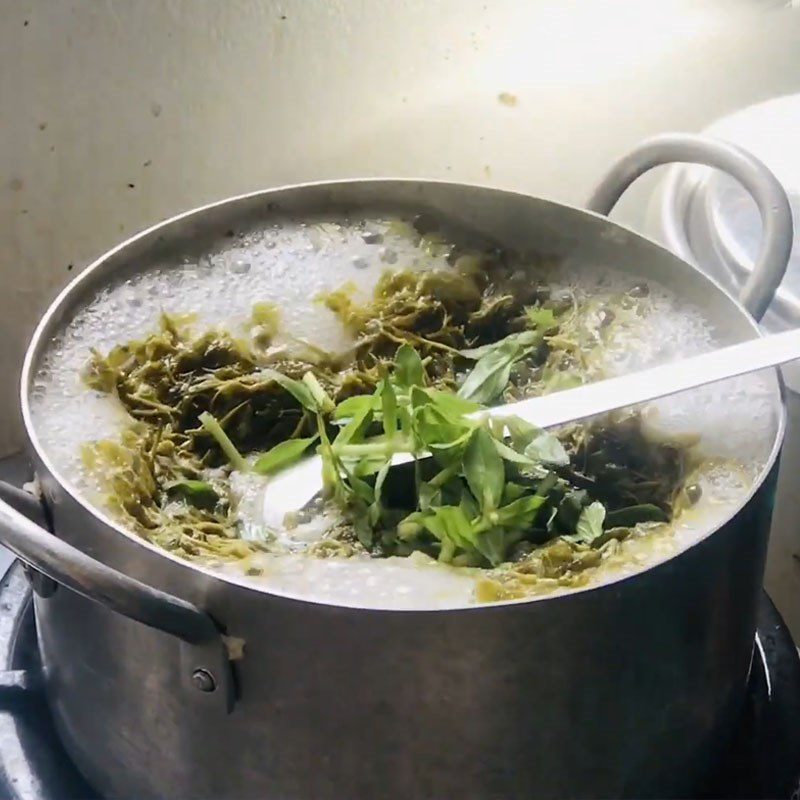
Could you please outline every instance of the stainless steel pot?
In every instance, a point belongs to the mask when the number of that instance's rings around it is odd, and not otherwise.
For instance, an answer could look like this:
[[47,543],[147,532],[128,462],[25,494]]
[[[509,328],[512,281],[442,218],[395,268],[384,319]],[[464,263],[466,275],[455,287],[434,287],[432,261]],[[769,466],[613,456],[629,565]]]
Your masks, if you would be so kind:
[[[604,217],[630,182],[652,166],[671,161],[698,161],[731,171],[754,194],[764,217],[766,234],[760,261],[742,297],[756,317],[766,307],[783,273],[791,245],[791,216],[783,190],[761,164],[732,146],[675,135],[646,143],[612,169],[588,204],[594,213],[515,193],[458,184],[393,180],[322,183],[258,192],[188,212],[136,236],[100,258],[64,290],[41,320],[29,349],[22,376],[22,406],[50,533],[26,517],[40,510],[7,486],[0,508],[0,540],[31,567],[39,641],[51,708],[66,749],[89,780],[103,795],[132,797],[403,798],[643,797],[690,793],[714,759],[739,711],[748,674],[784,417],[778,378],[774,382],[774,431],[766,467],[752,493],[728,522],[676,557],[633,577],[571,594],[516,603],[433,611],[370,610],[321,604],[259,590],[175,559],[123,530],[81,501],[49,462],[31,424],[27,397],[32,376],[51,337],[101,287],[197,242],[213,241],[245,221],[266,220],[278,209],[285,214],[365,209],[428,210],[500,239],[508,245],[643,273],[701,305],[724,339],[735,342],[759,334],[746,310],[686,262]],[[232,662],[230,637],[244,641],[244,656]]]

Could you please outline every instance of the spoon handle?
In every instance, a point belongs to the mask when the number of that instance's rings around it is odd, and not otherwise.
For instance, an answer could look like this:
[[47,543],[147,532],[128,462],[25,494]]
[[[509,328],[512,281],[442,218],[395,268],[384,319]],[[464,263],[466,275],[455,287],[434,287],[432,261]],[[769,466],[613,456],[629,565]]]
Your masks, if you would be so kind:
[[491,409],[491,417],[500,419],[511,415],[518,416],[542,428],[551,427],[667,396],[686,390],[778,365],[800,358],[800,329],[764,337],[760,337],[683,360],[596,382],[565,391],[524,400]]

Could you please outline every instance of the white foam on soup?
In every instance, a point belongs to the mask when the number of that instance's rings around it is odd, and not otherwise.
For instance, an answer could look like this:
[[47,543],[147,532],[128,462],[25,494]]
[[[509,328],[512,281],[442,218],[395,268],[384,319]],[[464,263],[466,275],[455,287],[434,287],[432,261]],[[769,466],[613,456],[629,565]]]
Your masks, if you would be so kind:
[[[80,449],[83,442],[115,437],[130,419],[115,399],[87,389],[80,377],[91,347],[106,352],[116,344],[144,336],[157,327],[161,313],[197,313],[197,332],[218,324],[236,333],[248,319],[254,302],[272,302],[280,308],[284,330],[327,349],[345,348],[349,341],[336,317],[313,298],[352,281],[360,292],[368,293],[385,269],[449,268],[444,257],[422,252],[402,231],[380,219],[350,223],[279,224],[234,238],[215,252],[177,265],[166,263],[100,292],[51,344],[33,381],[30,408],[37,437],[62,479],[91,502],[101,504],[99,487],[81,465]],[[654,435],[698,435],[700,453],[714,461],[698,478],[704,489],[700,502],[662,537],[624,542],[619,554],[598,570],[595,580],[606,580],[664,558],[694,541],[710,527],[726,518],[749,490],[768,457],[777,423],[774,406],[775,379],[769,371],[695,390],[651,404],[647,418]],[[454,569],[425,559],[315,558],[296,553],[258,556],[264,561],[245,579],[280,592],[346,605],[401,608],[458,607],[471,601],[475,571]],[[639,311],[613,327],[610,340],[597,351],[603,373],[613,375],[705,352],[718,344],[703,314],[646,278],[646,267],[638,277],[586,264],[566,266],[548,277],[556,290],[568,288],[602,306],[645,279],[650,293],[638,303]],[[257,526],[244,525],[244,536],[258,536]],[[236,564],[219,567],[232,575]],[[738,461],[741,466],[726,466],[726,460]]]

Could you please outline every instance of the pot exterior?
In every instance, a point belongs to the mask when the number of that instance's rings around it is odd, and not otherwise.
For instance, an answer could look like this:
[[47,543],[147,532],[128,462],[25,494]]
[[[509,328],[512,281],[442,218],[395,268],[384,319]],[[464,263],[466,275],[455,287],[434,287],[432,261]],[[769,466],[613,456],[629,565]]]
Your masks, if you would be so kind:
[[237,665],[239,698],[232,714],[223,716],[197,702],[181,685],[178,641],[131,621],[60,587],[50,598],[36,597],[36,618],[51,707],[66,748],[91,783],[107,797],[259,797],[285,800],[403,798],[512,798],[689,796],[715,759],[738,715],[749,671],[777,465],[738,516],[705,540],[660,566],[617,583],[574,594],[526,603],[433,612],[368,611],[295,601],[215,581],[205,591],[206,607],[230,632],[246,640],[245,656]]

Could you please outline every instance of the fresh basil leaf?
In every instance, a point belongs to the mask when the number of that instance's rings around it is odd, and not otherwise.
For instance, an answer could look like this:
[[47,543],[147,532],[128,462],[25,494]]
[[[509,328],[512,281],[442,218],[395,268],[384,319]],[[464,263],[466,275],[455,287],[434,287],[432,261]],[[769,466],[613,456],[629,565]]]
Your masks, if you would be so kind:
[[569,457],[564,447],[558,438],[554,434],[544,431],[536,436],[525,448],[524,453],[532,461],[555,466],[565,466],[569,464]]
[[370,523],[374,529],[380,521],[383,512],[382,503],[382,493],[383,485],[388,474],[391,463],[387,460],[378,472],[374,489],[374,499],[370,507],[369,512]]
[[363,410],[378,410],[380,406],[379,399],[375,398],[371,395],[357,395],[345,399],[337,405],[333,413],[332,418],[335,422],[340,422],[351,418]]
[[211,484],[204,481],[187,479],[171,483],[166,488],[169,495],[179,497],[194,507],[207,510],[212,510],[217,504],[220,498],[218,494]]
[[459,351],[460,355],[473,360],[479,360],[489,353],[497,350],[503,347],[514,346],[522,348],[538,345],[542,338],[534,331],[525,331],[517,333],[511,334],[500,340],[475,348],[463,349]]
[[452,393],[440,390],[430,388],[425,390],[435,406],[442,412],[447,415],[456,418],[460,423],[462,416],[481,410],[482,406],[478,403],[471,401]]
[[612,511],[607,514],[606,523],[606,528],[627,527],[631,527],[637,524],[647,522],[666,522],[669,518],[667,514],[660,508],[652,504],[640,504]]
[[382,422],[386,437],[390,439],[396,435],[398,428],[398,413],[397,398],[394,390],[392,386],[388,381],[384,381],[381,386],[379,392],[381,400]]
[[584,490],[574,490],[567,492],[559,504],[557,513],[555,519],[555,523],[560,530],[565,533],[574,533],[583,508],[589,503],[588,493]]
[[334,447],[339,450],[345,445],[350,443],[363,441],[365,434],[372,422],[374,414],[370,406],[361,406],[353,415],[348,422],[337,435],[334,441]]
[[403,388],[408,389],[415,386],[420,387],[425,386],[425,373],[421,358],[415,349],[408,344],[404,344],[399,347],[395,356],[395,366],[393,378],[397,385]]
[[478,360],[496,348],[498,343],[489,343],[478,347],[459,350],[460,355],[471,360]]
[[255,473],[263,475],[269,475],[282,469],[298,460],[303,454],[319,437],[314,435],[313,437],[292,439],[281,442],[272,448],[257,459],[253,467]]
[[493,437],[483,428],[478,428],[473,433],[464,453],[464,474],[470,489],[484,514],[494,510],[501,503],[505,479],[505,469],[503,461],[497,451]]
[[311,390],[308,385],[300,381],[295,380],[273,369],[263,369],[262,374],[279,384],[283,388],[294,396],[297,401],[305,408],[315,413],[321,409]]
[[346,467],[356,476],[363,478],[379,473],[387,460],[385,455],[376,455],[369,457],[361,457],[355,460],[355,464],[345,460]]
[[356,497],[368,506],[374,502],[375,498],[374,488],[365,481],[348,470],[347,475],[348,481],[353,492]]
[[470,521],[462,509],[458,506],[440,506],[422,514],[420,520],[421,524],[438,539],[443,543],[447,541],[456,547],[467,548],[474,546],[475,534]]
[[545,497],[537,495],[528,495],[519,498],[498,509],[491,517],[495,524],[507,528],[526,528],[531,526],[537,517],[539,509],[545,504]]
[[514,344],[508,347],[492,350],[485,355],[479,360],[458,391],[458,396],[462,398],[487,405],[492,403],[501,395],[508,383],[512,366],[518,358],[518,349]]
[[308,371],[303,376],[302,380],[309,390],[319,411],[323,413],[329,413],[334,410],[334,403],[312,372]]
[[507,482],[504,488],[503,495],[503,503],[507,504],[525,495],[530,491],[528,486],[521,485],[513,482]]
[[559,482],[559,477],[555,472],[549,471],[544,476],[538,485],[535,492],[536,495],[547,498]]
[[505,417],[503,421],[508,432],[513,446],[517,451],[524,452],[525,448],[543,431],[536,426],[517,416]]
[[565,536],[564,538],[570,541],[583,544],[590,545],[597,539],[603,535],[603,525],[606,515],[606,510],[602,503],[598,502],[594,502],[582,509],[577,523],[574,535]]
[[478,550],[486,559],[492,567],[499,566],[505,559],[505,554],[507,549],[506,538],[507,534],[501,527],[494,527],[478,535],[475,544],[475,546]]
[[417,386],[412,386],[409,394],[410,404],[412,412],[416,411],[418,409],[432,404],[433,402],[432,398],[428,392],[422,388]]
[[510,462],[527,466],[533,466],[538,462],[532,459],[525,454],[516,451],[509,447],[500,440],[493,437],[493,441],[498,454],[505,460]]
[[459,397],[481,404],[488,405],[501,396],[508,383],[512,366],[538,345],[541,341],[541,336],[532,330],[510,335],[480,357],[458,392]]
[[461,495],[459,502],[459,507],[461,508],[465,515],[471,522],[475,520],[479,517],[480,511],[474,499],[470,493],[466,488],[462,488]]
[[471,438],[473,428],[466,428],[462,434],[451,440],[446,442],[432,442],[426,446],[435,458],[439,464],[452,464],[454,459],[460,459],[462,453]]
[[441,488],[429,482],[423,482],[420,486],[419,491],[418,504],[421,511],[427,511],[434,507],[442,505],[442,497]]

